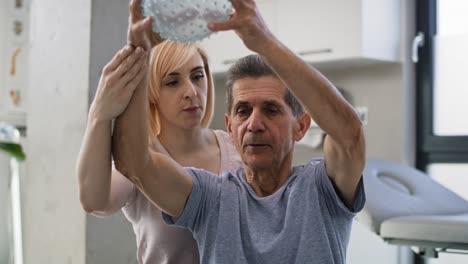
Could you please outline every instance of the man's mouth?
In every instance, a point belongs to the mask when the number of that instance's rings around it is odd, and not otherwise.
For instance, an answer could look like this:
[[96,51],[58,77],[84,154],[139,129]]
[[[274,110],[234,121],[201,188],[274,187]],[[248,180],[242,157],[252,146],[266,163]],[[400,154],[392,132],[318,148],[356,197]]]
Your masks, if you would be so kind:
[[253,148],[258,148],[269,147],[269,145],[267,144],[260,144],[257,143],[253,144],[248,144],[245,146]]

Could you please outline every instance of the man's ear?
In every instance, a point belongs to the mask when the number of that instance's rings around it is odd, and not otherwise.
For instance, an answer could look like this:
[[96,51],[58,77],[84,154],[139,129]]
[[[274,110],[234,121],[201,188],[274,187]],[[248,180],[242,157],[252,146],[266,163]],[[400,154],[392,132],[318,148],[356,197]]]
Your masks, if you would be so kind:
[[300,141],[305,135],[310,126],[311,122],[311,117],[305,112],[304,112],[297,117],[297,127],[295,133],[294,138],[296,142]]
[[225,113],[225,121],[226,129],[229,135],[232,135],[232,131],[231,124],[230,115],[229,113]]

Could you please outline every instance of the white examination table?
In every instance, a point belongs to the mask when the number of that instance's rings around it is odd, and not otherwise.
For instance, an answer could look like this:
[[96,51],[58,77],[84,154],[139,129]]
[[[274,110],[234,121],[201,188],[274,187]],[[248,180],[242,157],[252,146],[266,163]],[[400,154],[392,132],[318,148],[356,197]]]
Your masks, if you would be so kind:
[[357,217],[359,221],[365,225],[389,244],[409,246],[418,254],[428,257],[437,257],[439,252],[462,253],[468,253],[468,202],[462,198],[438,183],[422,172],[408,166],[393,162],[374,159],[369,159],[366,163],[366,167],[363,174],[367,200],[365,208]]

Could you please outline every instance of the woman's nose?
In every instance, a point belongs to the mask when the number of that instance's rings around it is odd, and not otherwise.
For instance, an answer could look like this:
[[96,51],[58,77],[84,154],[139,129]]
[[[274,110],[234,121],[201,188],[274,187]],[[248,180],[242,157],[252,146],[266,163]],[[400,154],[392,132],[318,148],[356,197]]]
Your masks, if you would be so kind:
[[184,92],[184,98],[191,98],[197,95],[197,90],[195,86],[190,81],[188,84],[187,82]]

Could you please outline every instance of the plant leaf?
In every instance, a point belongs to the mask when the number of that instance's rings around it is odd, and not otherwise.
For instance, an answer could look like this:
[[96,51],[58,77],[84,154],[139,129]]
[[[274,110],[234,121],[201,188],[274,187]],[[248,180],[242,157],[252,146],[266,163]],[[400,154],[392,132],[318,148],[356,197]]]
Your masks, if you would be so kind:
[[22,146],[16,143],[10,143],[0,142],[0,150],[3,151],[12,156],[20,161],[24,161],[26,158],[26,156],[22,148]]

